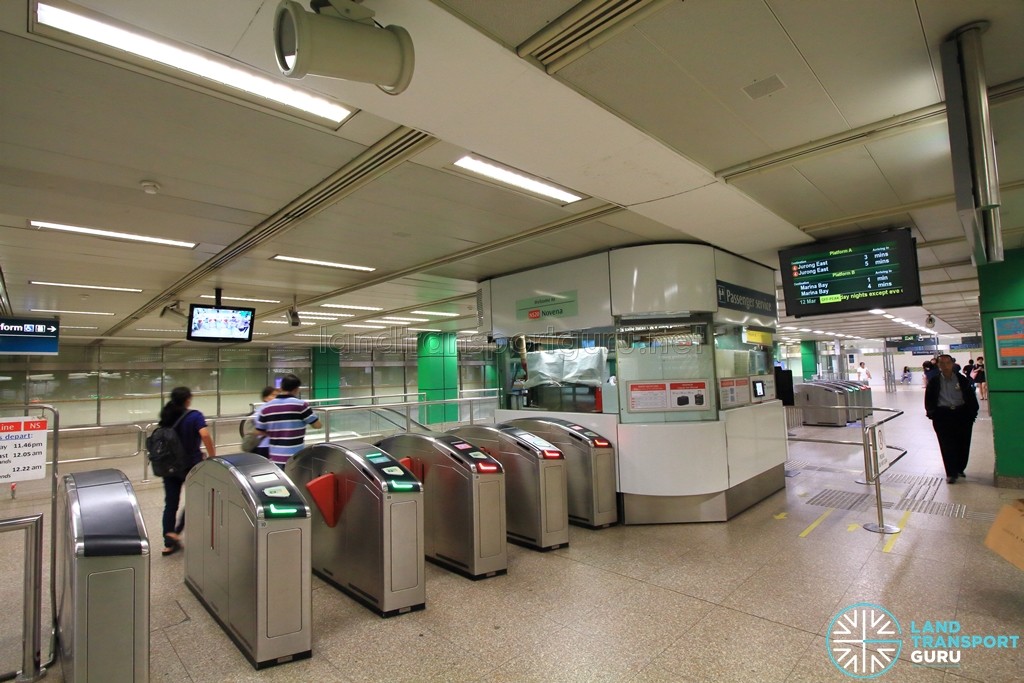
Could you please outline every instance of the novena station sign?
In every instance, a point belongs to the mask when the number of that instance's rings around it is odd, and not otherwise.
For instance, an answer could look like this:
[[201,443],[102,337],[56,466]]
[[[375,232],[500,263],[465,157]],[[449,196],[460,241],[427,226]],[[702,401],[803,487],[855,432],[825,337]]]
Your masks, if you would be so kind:
[[25,355],[29,354],[46,355],[57,355],[60,327],[58,319],[0,318],[0,355]]

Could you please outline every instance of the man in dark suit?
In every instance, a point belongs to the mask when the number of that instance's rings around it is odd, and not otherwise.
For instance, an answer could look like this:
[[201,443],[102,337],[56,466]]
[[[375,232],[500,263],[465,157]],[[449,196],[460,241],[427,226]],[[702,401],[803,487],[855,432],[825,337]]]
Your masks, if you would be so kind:
[[932,420],[933,428],[936,433],[949,484],[954,484],[958,477],[963,477],[968,462],[973,425],[979,411],[979,403],[969,380],[961,374],[954,372],[954,361],[947,353],[938,357],[939,374],[927,381],[925,395],[925,407],[928,418]]

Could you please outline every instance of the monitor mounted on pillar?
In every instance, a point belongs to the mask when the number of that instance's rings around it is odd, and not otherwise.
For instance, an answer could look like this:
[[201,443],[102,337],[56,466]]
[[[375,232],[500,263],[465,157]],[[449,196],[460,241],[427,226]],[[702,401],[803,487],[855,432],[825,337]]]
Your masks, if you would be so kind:
[[915,238],[907,227],[888,231],[814,243],[780,251],[780,269],[787,315],[796,317],[922,305]]

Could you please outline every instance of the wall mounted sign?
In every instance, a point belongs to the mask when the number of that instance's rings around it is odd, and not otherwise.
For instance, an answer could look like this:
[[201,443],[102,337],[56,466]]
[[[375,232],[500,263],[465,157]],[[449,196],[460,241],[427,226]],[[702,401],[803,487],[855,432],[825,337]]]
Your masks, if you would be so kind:
[[1016,369],[1024,368],[1024,316],[993,318],[995,337],[995,344],[997,363],[997,367],[1001,368]]

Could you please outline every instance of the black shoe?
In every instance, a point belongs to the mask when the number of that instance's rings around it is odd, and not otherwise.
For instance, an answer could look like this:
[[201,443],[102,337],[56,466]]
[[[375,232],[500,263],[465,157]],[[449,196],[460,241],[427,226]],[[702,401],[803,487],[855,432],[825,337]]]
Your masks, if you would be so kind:
[[966,476],[965,472],[961,471],[957,476],[961,478],[966,478]]
[[947,477],[947,483],[950,484],[955,484],[957,479],[957,475],[955,475]]

